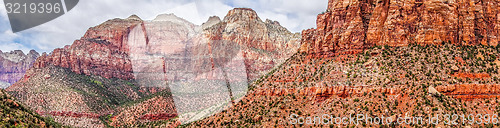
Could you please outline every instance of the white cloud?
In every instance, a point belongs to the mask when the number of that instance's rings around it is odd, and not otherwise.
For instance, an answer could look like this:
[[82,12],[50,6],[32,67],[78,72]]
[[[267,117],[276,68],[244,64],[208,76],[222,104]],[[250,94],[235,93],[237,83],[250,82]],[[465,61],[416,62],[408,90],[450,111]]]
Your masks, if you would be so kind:
[[[11,44],[19,44],[12,48],[27,49],[33,49],[43,52],[49,52],[56,48],[72,44],[74,40],[81,38],[89,27],[95,26],[110,19],[117,18],[126,18],[134,13],[145,20],[153,20],[157,15],[167,13],[173,13],[178,16],[199,25],[206,21],[209,17],[215,15],[223,18],[229,10],[235,7],[248,7],[254,9],[263,20],[268,19],[279,21],[285,27],[294,32],[299,32],[304,29],[315,27],[316,15],[326,9],[327,4],[327,0],[311,0],[307,1],[303,0],[236,0],[232,1],[224,0],[149,0],[145,1],[127,0],[82,0],[74,8],[64,15],[54,20],[36,27],[18,33],[14,36],[5,33],[0,33],[0,46]],[[2,2],[0,2],[0,17],[0,23],[4,24],[0,28],[0,32],[10,28],[8,25],[8,20],[5,9]],[[0,50],[8,50],[4,47],[0,47]]]
[[4,7],[4,2],[0,2],[0,16],[2,19],[3,20],[8,20],[7,16],[7,12],[5,6]]

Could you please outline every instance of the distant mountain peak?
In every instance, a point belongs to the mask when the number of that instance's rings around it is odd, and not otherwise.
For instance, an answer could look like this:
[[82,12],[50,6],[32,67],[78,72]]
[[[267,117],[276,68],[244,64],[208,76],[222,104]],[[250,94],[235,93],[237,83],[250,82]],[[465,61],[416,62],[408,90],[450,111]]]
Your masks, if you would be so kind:
[[234,22],[243,21],[257,21],[262,22],[262,20],[260,19],[255,11],[249,8],[236,8],[231,10],[230,10],[226,16],[225,17],[223,21],[226,22],[230,23]]

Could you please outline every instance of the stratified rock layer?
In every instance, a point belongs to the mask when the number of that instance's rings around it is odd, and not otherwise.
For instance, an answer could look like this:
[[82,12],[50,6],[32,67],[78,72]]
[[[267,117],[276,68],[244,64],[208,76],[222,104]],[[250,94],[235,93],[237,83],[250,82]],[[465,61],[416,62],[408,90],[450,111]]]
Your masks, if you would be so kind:
[[408,1],[398,0],[381,0],[377,1],[369,0],[354,1],[344,0],[330,0],[326,12],[318,15],[317,20],[317,29],[304,30],[302,34],[302,45],[300,49],[301,52],[328,56],[345,53],[356,53],[362,50],[376,45],[405,46],[412,43],[421,44],[435,44],[448,43],[466,45],[476,45],[480,44],[496,46],[500,40],[500,1],[496,0],[479,1],[463,0],[412,0]]
[[[267,20],[263,22],[252,9],[239,8],[230,11],[223,21],[216,17],[212,17],[202,25],[195,25],[172,14],[163,14],[150,21],[145,21],[134,15],[126,19],[112,19],[88,30],[82,38],[75,41],[72,45],[56,49],[49,54],[44,54],[36,60],[33,66],[20,81],[7,89],[10,93],[28,106],[41,114],[55,116],[55,120],[67,125],[82,127],[101,127],[105,125],[94,117],[102,117],[111,114],[116,115],[113,120],[123,121],[123,123],[115,122],[111,125],[124,126],[134,125],[139,122],[160,119],[164,120],[182,114],[183,109],[172,110],[174,105],[172,97],[166,95],[160,99],[169,108],[163,108],[169,112],[157,112],[164,109],[143,108],[153,105],[156,99],[147,99],[131,107],[119,108],[123,103],[138,100],[159,91],[176,94],[175,90],[187,91],[180,94],[191,94],[190,90],[198,92],[207,93],[194,98],[186,96],[177,99],[186,99],[184,106],[176,104],[175,107],[188,107],[190,112],[192,106],[198,107],[193,109],[204,109],[209,108],[215,103],[219,103],[221,99],[233,102],[233,95],[241,97],[246,93],[249,80],[254,80],[285,60],[297,51],[300,44],[300,35],[292,33],[280,26],[278,22]],[[187,82],[191,82],[193,86],[175,86]],[[221,93],[212,88],[217,88],[227,93]],[[210,82],[192,82],[204,79]],[[204,103],[201,107],[195,103]],[[165,89],[169,86],[173,91]],[[85,115],[83,116],[66,116],[71,115]],[[134,115],[131,119],[127,115]],[[147,115],[135,115],[139,113]]]

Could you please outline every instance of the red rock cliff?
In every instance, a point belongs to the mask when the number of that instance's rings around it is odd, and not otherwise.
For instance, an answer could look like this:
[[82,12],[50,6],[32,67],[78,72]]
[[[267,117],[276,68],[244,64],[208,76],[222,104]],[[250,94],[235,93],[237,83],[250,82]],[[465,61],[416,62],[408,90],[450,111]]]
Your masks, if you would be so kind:
[[477,1],[465,0],[412,0],[408,1],[398,0],[363,0],[359,1],[337,0],[329,0],[327,11],[317,16],[317,29],[304,30],[302,34],[302,45],[299,51],[320,55],[332,55],[346,52],[353,53],[375,45],[403,46],[414,43],[419,44],[441,44],[442,42],[465,45],[476,45],[480,44],[496,46],[500,40],[500,1],[496,0]]

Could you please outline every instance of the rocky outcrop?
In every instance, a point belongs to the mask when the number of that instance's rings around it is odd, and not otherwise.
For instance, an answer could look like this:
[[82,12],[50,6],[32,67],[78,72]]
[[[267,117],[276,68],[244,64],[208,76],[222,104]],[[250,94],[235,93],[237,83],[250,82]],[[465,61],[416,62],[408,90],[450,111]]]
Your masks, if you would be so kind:
[[480,44],[496,46],[500,41],[500,1],[491,0],[487,1],[447,0],[413,0],[409,1],[395,0],[381,0],[377,1],[369,0],[354,1],[340,0],[329,0],[328,9],[323,13],[318,15],[317,20],[317,29],[312,29],[304,30],[302,34],[302,45],[299,51],[312,54],[328,56],[345,53],[356,53],[364,49],[377,45],[402,46],[410,44],[436,44],[449,43],[463,45],[476,45]]
[[28,54],[24,54],[21,50],[17,50],[9,52],[3,53],[5,52],[0,51],[0,88],[5,88],[13,84],[23,77],[26,71],[27,70],[32,66],[35,61],[36,58],[40,56],[38,52],[31,50]]
[[451,96],[455,98],[465,99],[468,100],[486,98],[491,98],[500,97],[500,85],[496,84],[462,84],[458,85],[454,85],[440,86],[436,87],[437,90],[445,95],[447,95]]

